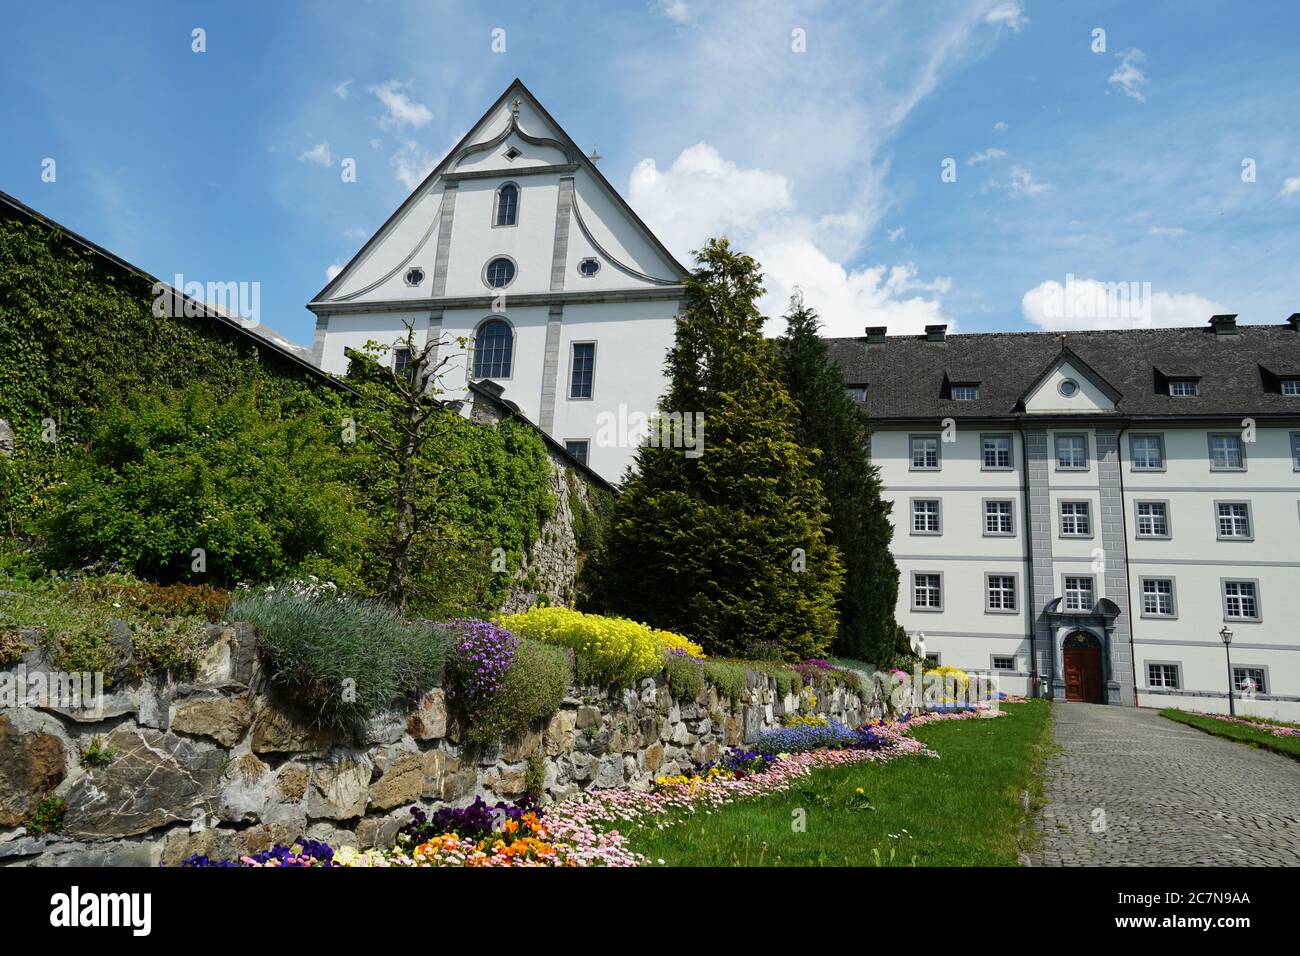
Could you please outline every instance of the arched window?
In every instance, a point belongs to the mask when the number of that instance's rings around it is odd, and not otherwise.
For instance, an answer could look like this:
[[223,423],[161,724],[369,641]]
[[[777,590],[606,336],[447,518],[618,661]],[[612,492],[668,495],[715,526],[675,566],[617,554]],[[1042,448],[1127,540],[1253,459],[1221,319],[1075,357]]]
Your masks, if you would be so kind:
[[494,225],[499,226],[515,226],[517,222],[517,217],[519,198],[519,189],[514,183],[506,183],[497,190],[496,211]]
[[480,326],[476,335],[474,344],[473,375],[474,379],[505,379],[511,376],[513,348],[513,331],[508,323],[500,319],[490,319]]
[[506,288],[513,280],[516,273],[515,263],[509,258],[503,256],[492,259],[485,268],[484,279],[487,285],[492,288]]

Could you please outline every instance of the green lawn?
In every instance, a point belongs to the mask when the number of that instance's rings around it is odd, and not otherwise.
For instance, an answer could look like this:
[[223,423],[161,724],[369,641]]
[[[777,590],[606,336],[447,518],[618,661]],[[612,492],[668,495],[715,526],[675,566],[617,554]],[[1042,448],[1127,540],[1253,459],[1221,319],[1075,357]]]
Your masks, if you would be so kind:
[[[1021,791],[1029,790],[1032,804],[1040,802],[1042,766],[1050,746],[1050,704],[1040,701],[1004,706],[1009,717],[934,724],[915,733],[941,757],[906,756],[890,762],[817,771],[786,793],[731,804],[709,815],[697,815],[664,830],[644,829],[627,832],[633,849],[653,860],[680,866],[860,866],[883,865],[955,866],[1013,866],[1028,837],[1027,814],[1021,804]],[[794,831],[797,809],[806,811],[806,831]]]
[[[1265,729],[1259,729],[1217,720],[1212,717],[1172,708],[1161,710],[1161,716],[1211,734],[1231,739],[1298,759],[1300,759],[1300,737],[1282,737],[1274,736]],[[1289,725],[1278,720],[1278,724]]]

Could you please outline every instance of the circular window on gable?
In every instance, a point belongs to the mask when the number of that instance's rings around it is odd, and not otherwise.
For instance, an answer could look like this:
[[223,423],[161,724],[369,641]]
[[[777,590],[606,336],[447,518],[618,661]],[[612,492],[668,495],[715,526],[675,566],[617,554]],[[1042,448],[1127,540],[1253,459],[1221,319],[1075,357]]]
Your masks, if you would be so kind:
[[413,287],[418,286],[424,281],[425,273],[423,269],[416,267],[408,270],[405,275],[405,281],[407,285]]
[[484,270],[484,281],[489,287],[498,289],[507,287],[512,283],[516,275],[516,265],[510,258],[502,256],[490,260]]
[[1058,389],[1061,395],[1067,398],[1072,398],[1078,393],[1078,383],[1071,379],[1065,379],[1059,384]]
[[600,264],[598,260],[591,257],[582,259],[578,266],[578,270],[581,275],[585,277],[591,277],[597,274],[600,269]]

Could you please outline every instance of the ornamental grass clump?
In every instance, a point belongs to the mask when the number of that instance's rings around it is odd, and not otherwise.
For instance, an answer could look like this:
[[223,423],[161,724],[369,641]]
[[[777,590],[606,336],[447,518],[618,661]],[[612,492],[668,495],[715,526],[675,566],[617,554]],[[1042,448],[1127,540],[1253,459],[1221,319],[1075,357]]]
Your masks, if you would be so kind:
[[665,670],[670,690],[674,698],[681,700],[694,700],[700,695],[704,688],[705,673],[701,663],[689,657],[684,653],[670,653],[665,662]]
[[361,722],[378,711],[412,698],[440,681],[451,638],[443,629],[424,621],[409,626],[389,607],[366,601],[300,593],[288,588],[240,592],[231,603],[228,620],[250,622],[257,628],[273,682],[326,726],[347,727]]

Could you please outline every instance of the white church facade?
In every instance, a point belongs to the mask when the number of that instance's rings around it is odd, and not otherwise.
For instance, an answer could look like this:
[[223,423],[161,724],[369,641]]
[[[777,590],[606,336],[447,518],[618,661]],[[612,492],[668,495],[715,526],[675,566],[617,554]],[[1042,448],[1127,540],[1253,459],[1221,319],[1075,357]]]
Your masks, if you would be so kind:
[[[346,352],[373,340],[391,347],[404,338],[410,322],[420,342],[440,336],[454,353],[445,389],[449,398],[465,397],[470,380],[495,382],[523,414],[601,476],[616,482],[632,461],[638,439],[636,423],[652,415],[664,388],[663,360],[672,343],[686,270],[660,243],[597,169],[520,81],[516,80],[346,266],[307,305],[318,317],[312,359],[327,372],[343,375],[347,368]],[[395,348],[388,359],[400,365],[405,356]]]

